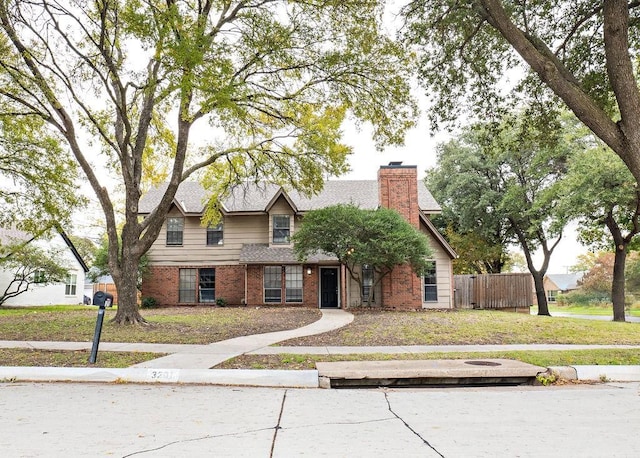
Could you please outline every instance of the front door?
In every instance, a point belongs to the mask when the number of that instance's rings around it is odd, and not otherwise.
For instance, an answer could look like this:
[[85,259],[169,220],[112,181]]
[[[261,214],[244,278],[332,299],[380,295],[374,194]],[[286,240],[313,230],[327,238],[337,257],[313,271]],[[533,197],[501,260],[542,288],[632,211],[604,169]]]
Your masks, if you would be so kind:
[[338,268],[320,268],[320,308],[338,308],[339,305],[338,300],[338,291],[339,287],[338,276],[339,271]]

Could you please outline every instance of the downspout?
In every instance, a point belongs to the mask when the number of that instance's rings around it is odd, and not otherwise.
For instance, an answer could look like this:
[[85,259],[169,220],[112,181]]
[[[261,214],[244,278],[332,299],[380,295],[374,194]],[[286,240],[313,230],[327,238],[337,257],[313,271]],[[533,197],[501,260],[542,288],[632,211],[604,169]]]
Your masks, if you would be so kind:
[[244,297],[243,301],[245,306],[248,306],[248,266],[246,263],[244,266]]

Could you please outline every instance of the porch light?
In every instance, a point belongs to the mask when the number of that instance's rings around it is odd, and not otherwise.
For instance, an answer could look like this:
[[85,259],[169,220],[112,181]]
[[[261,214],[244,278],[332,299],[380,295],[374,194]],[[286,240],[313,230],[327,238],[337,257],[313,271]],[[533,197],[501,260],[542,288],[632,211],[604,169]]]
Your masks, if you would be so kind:
[[307,267],[306,271],[307,275],[311,275],[312,271],[311,267]]

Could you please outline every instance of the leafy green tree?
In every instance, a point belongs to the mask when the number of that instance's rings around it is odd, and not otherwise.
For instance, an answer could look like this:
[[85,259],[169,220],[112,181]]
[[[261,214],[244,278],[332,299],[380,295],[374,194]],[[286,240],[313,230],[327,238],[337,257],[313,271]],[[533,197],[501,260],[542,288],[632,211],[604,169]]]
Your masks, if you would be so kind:
[[383,208],[375,210],[364,210],[352,205],[341,204],[309,212],[305,215],[301,227],[293,236],[294,249],[299,259],[303,262],[315,253],[322,253],[336,257],[341,264],[345,266],[351,277],[362,289],[363,279],[357,266],[368,265],[374,270],[374,281],[365,300],[370,307],[375,288],[396,266],[408,264],[417,275],[423,275],[429,265],[427,259],[432,255],[426,236],[416,229],[394,210]]
[[26,292],[34,285],[47,285],[63,281],[68,275],[68,267],[59,261],[62,252],[54,249],[44,250],[28,243],[12,243],[1,247],[0,254],[0,268],[11,273],[13,277],[2,292],[0,289],[0,306],[10,299]]
[[[180,183],[191,177],[200,179],[211,192],[209,219],[214,219],[218,197],[235,184],[263,178],[310,194],[321,188],[324,176],[346,172],[349,148],[340,141],[342,121],[348,114],[374,126],[374,138],[379,145],[401,143],[405,129],[413,125],[417,109],[409,94],[408,73],[412,65],[404,51],[381,31],[382,4],[376,1],[238,0],[234,1],[122,0],[103,2],[0,0],[0,104],[20,122],[38,119],[45,123],[41,131],[67,144],[96,195],[104,214],[109,245],[109,267],[119,293],[119,306],[114,320],[119,323],[144,323],[136,304],[136,279],[140,259],[157,238]],[[143,188],[159,180],[168,182],[160,204],[143,220],[138,220],[138,207]],[[116,182],[124,195],[122,214],[118,213],[109,184]]]
[[[541,0],[528,2],[509,0],[412,0],[402,12],[408,24],[404,29],[404,38],[419,49],[421,78],[435,104],[432,114],[434,121],[449,121],[459,118],[461,109],[471,106],[473,111],[483,118],[500,115],[496,108],[511,102],[519,95],[554,109],[560,101],[624,161],[639,184],[640,180],[640,96],[636,51],[640,45],[637,23],[640,18],[640,2],[624,0],[575,0],[571,1]],[[515,93],[508,93],[509,84],[515,88]]]
[[[500,267],[504,265],[509,244],[518,242],[524,254],[528,270],[533,276],[540,315],[549,315],[543,281],[551,256],[561,238],[564,225],[564,217],[556,208],[561,197],[557,183],[565,174],[567,158],[575,146],[563,137],[562,126],[555,124],[543,129],[538,126],[528,124],[526,116],[505,116],[500,123],[486,123],[476,125],[463,131],[462,135],[441,146],[438,153],[438,162],[436,168],[428,172],[427,181],[434,195],[441,203],[444,214],[452,215],[463,232],[479,234],[501,248]],[[539,267],[534,266],[533,255],[538,248],[542,252],[543,260]]]
[[567,198],[563,200],[568,216],[579,220],[579,235],[583,243],[613,250],[615,254],[610,285],[614,321],[625,321],[625,274],[626,258],[633,240],[640,231],[640,193],[634,178],[621,160],[607,148],[597,145],[574,154],[571,160],[568,173],[564,183]]
[[54,137],[38,134],[43,122],[35,118],[23,123],[17,121],[13,114],[4,109],[0,100],[0,227],[12,227],[34,234],[49,230],[54,223],[67,225],[73,211],[86,201],[78,195],[75,183],[78,176],[77,166],[67,152],[62,149]]

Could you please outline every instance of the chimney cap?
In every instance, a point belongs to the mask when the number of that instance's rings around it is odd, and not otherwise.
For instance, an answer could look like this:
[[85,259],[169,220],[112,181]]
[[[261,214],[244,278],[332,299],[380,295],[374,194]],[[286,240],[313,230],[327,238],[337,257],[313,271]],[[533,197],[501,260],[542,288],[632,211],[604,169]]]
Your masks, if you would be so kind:
[[397,167],[401,166],[403,162],[401,161],[390,161],[388,165],[390,167]]

